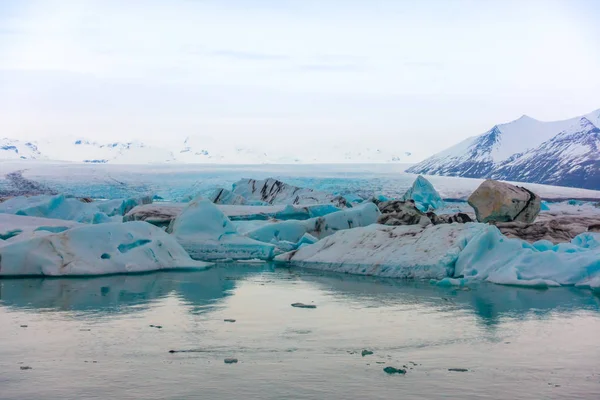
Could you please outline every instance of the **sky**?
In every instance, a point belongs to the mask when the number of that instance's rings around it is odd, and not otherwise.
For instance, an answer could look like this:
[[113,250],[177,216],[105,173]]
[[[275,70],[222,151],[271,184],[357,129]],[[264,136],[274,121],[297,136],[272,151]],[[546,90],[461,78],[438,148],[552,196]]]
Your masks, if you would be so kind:
[[471,0],[142,0],[0,0],[0,137],[34,140],[71,135],[101,141],[136,139],[155,144],[166,144],[194,134],[226,142],[310,147],[333,142],[373,143],[413,153],[415,162],[466,138],[486,131],[496,124],[511,121],[525,114],[540,120],[565,119],[600,109],[600,2],[595,0],[487,1]]

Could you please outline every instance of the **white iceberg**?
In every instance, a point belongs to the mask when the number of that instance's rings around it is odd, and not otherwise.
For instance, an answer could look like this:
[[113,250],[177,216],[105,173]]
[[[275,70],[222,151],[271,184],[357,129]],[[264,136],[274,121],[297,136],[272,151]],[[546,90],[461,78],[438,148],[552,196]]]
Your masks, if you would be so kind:
[[462,250],[474,236],[487,229],[488,225],[471,223],[463,224],[455,223],[424,227],[416,225],[394,227],[375,224],[365,227],[340,231],[311,245],[301,247],[297,250],[277,256],[274,261],[283,262],[291,262],[293,265],[338,272],[399,278],[442,279],[453,275],[456,262]]
[[411,199],[415,202],[415,206],[422,212],[428,212],[443,207],[444,203],[440,195],[429,181],[423,177],[419,175],[414,182],[410,189],[405,193],[401,199],[403,202]]
[[367,226],[376,223],[379,216],[381,214],[377,206],[373,203],[365,203],[365,204],[349,209],[338,211],[324,216],[301,221],[292,220],[269,224],[263,226],[246,234],[249,237],[264,242],[276,243],[282,241],[294,243],[298,243],[305,233],[320,239],[341,230]]
[[236,260],[245,259],[259,259],[264,260],[273,258],[275,250],[274,245],[253,240],[239,234],[233,224],[219,208],[207,199],[197,198],[188,204],[171,224],[168,229],[188,253],[195,259],[211,261],[222,259]]
[[43,275],[48,276],[94,275],[125,273],[135,273],[176,268],[206,268],[209,264],[192,260],[182,247],[172,237],[161,230],[145,222],[129,222],[79,226],[64,231],[4,245],[0,249],[0,276]]

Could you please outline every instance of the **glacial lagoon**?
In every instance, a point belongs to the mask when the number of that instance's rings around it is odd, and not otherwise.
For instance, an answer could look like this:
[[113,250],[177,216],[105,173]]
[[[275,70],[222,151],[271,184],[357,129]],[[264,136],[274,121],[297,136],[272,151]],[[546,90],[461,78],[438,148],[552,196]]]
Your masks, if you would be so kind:
[[[263,264],[226,263],[204,271],[177,271],[89,278],[2,279],[0,287],[0,399],[43,399],[345,399],[349,398],[458,399],[600,399],[600,348],[597,344],[597,334],[600,330],[600,297],[589,290],[573,288],[529,289],[482,283],[465,288],[444,288],[424,282],[345,275]],[[406,374],[386,374],[384,367],[406,369]],[[313,309],[291,307],[296,302],[317,306]],[[225,364],[226,358],[237,358],[237,363]]]

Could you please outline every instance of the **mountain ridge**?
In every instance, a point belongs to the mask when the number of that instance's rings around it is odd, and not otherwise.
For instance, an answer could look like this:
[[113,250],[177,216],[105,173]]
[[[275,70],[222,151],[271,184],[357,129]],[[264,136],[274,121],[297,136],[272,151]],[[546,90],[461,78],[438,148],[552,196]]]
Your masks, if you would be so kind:
[[474,178],[491,178],[505,180],[579,187],[594,189],[600,188],[600,170],[597,137],[600,124],[600,109],[587,114],[565,120],[547,122],[539,121],[525,115],[516,120],[503,124],[494,125],[490,130],[480,135],[469,138],[410,167],[407,172],[419,174],[456,176]]

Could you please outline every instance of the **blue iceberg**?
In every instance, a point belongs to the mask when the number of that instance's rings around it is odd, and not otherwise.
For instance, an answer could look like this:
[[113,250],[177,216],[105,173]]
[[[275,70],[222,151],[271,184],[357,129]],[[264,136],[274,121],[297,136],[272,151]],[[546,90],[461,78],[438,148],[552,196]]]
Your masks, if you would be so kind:
[[422,212],[428,212],[443,207],[444,203],[440,195],[429,181],[423,177],[419,175],[409,190],[405,193],[401,199],[403,201],[412,200],[415,202],[415,206]]

